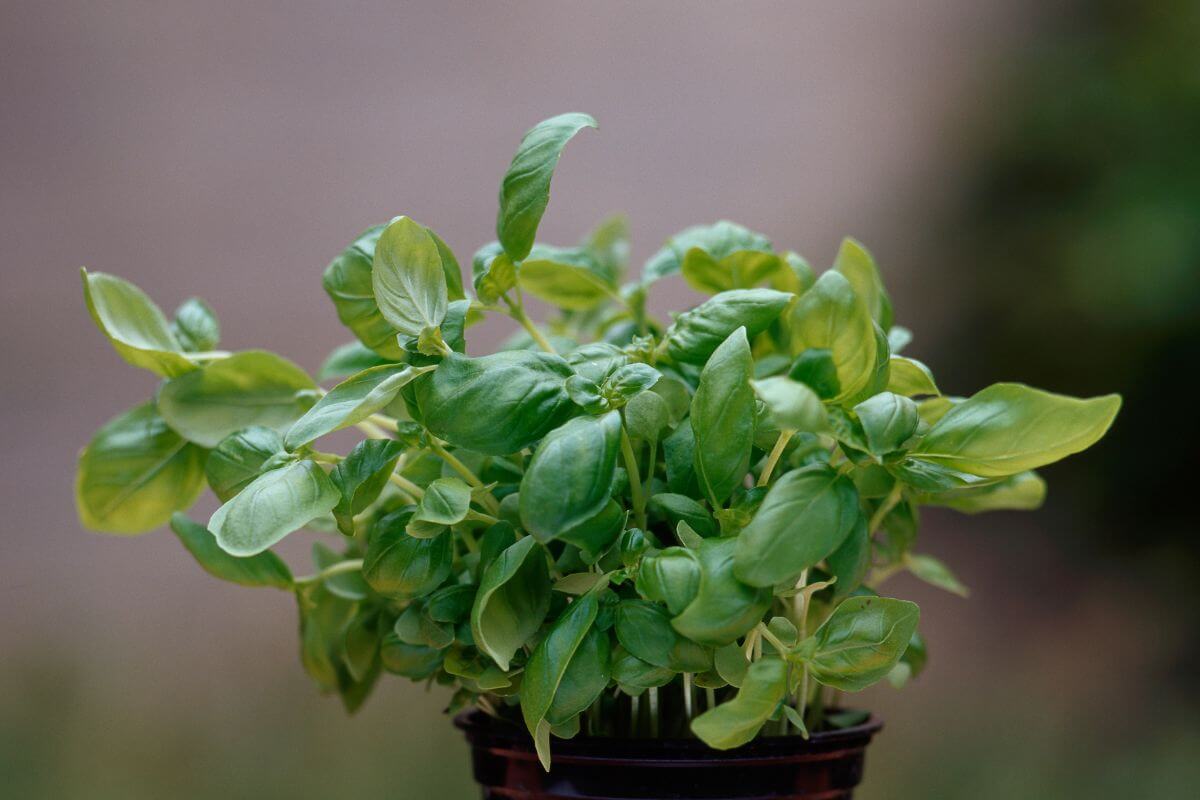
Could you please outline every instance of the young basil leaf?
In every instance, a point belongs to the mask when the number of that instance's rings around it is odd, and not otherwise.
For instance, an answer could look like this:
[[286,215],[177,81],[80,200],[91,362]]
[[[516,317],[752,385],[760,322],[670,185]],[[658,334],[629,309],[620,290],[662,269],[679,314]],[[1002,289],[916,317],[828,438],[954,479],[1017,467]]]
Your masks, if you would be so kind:
[[573,374],[565,361],[557,356],[528,351],[507,351],[477,358],[453,354],[446,357],[434,372],[413,383],[417,414],[430,432],[456,446],[490,455],[506,455],[529,446],[566,421],[575,407],[565,389],[565,380]]
[[594,564],[609,548],[621,533],[627,518],[627,514],[620,504],[610,498],[598,513],[557,534],[557,539],[577,547],[585,564]]
[[285,451],[282,438],[275,430],[261,426],[251,426],[226,437],[210,452],[205,465],[205,472],[209,485],[220,500],[226,502],[240,492],[263,472],[282,466],[296,458]]
[[295,450],[327,434],[358,423],[389,405],[399,394],[403,387],[421,375],[431,371],[436,367],[417,367],[401,364],[387,364],[367,369],[339,383],[323,396],[288,429],[284,443],[289,450]]
[[[766,237],[727,220],[721,220],[711,225],[703,225],[690,227],[672,237],[646,264],[643,270],[643,283],[651,283],[667,276],[681,273],[686,259],[693,249],[697,254],[707,256],[708,261],[720,262],[728,257],[745,253],[754,254],[771,254],[771,243]],[[722,281],[733,281],[731,265]],[[699,280],[701,270],[698,266],[693,272],[693,280]],[[735,288],[731,285],[724,285],[717,290]],[[743,282],[742,287],[751,285]],[[707,290],[701,285],[700,291]]]
[[566,361],[580,377],[598,386],[617,370],[629,363],[629,356],[619,348],[606,342],[596,342],[582,345],[565,356]]
[[497,222],[497,236],[510,258],[518,262],[524,260],[532,248],[540,221],[548,203],[551,178],[565,145],[577,133],[585,127],[597,128],[596,121],[590,116],[580,113],[567,113],[542,121],[525,134],[504,178],[500,190],[500,204]]
[[933,426],[912,452],[922,459],[984,477],[1003,477],[1046,465],[1088,448],[1103,436],[1113,422],[1121,404],[1121,398],[1116,394],[1087,399],[1079,399],[1042,391],[1019,384],[1001,383],[989,387],[953,407]]
[[378,669],[379,651],[380,647],[379,616],[372,611],[360,610],[347,626],[343,651],[343,662],[353,681],[358,682],[369,680],[372,671]]
[[617,606],[615,629],[617,639],[628,652],[647,663],[681,672],[702,672],[712,668],[712,653],[697,644],[679,636],[671,626],[670,615],[664,607],[658,604],[641,600],[624,600]]
[[453,540],[449,530],[431,539],[418,539],[407,534],[404,527],[411,513],[403,511],[387,515],[375,524],[364,559],[363,575],[371,589],[385,596],[401,599],[411,599],[425,596],[437,589],[451,573],[453,561]]
[[629,240],[628,220],[623,214],[616,214],[605,219],[592,230],[585,239],[583,246],[591,253],[607,283],[614,286],[618,283],[628,264],[630,247]]
[[854,406],[854,410],[862,426],[869,452],[877,456],[882,456],[899,450],[916,432],[920,419],[916,403],[906,397],[888,392],[882,392]]
[[520,286],[531,294],[562,309],[581,311],[592,309],[616,297],[615,286],[611,285],[599,264],[595,260],[591,252],[583,248],[560,248],[543,245],[535,245],[525,260],[521,262],[517,276]]
[[477,647],[489,656],[506,672],[514,655],[539,629],[549,609],[551,599],[549,574],[545,554],[532,537],[526,537],[507,548],[484,570],[471,612],[471,628]]
[[444,652],[427,646],[413,645],[403,642],[393,633],[387,633],[381,643],[380,655],[383,667],[390,672],[417,681],[422,681],[431,677],[441,665],[444,657]]
[[913,341],[913,332],[907,328],[897,325],[892,325],[887,331],[888,342],[890,352],[897,355]]
[[892,355],[889,360],[890,366],[887,390],[903,396],[910,397],[925,395],[936,395],[940,394],[931,372],[927,366],[918,360],[900,356]]
[[600,395],[600,386],[580,375],[576,374],[569,377],[565,384],[565,388],[572,401],[590,414],[599,414],[610,409],[610,403]]
[[381,356],[358,341],[353,341],[338,347],[324,361],[317,374],[317,380],[324,381],[334,379],[343,379],[372,367],[388,364],[393,362]]
[[322,585],[297,594],[300,618],[301,660],[306,671],[324,690],[333,691],[338,689],[340,673],[344,668],[342,659],[345,648],[345,635],[356,608],[356,603],[333,595]]
[[696,532],[705,537],[717,536],[717,526],[711,514],[697,501],[685,495],[672,493],[660,493],[651,497],[648,504],[649,510],[665,515],[673,527],[681,521],[685,522]]
[[612,655],[612,678],[624,693],[631,696],[639,695],[648,688],[656,688],[667,685],[675,678],[675,672],[668,668],[654,666],[619,648]]
[[967,588],[943,562],[931,556],[925,555],[906,554],[904,564],[912,574],[921,580],[936,587],[965,598],[970,593]]
[[886,332],[891,326],[893,319],[892,304],[883,284],[873,257],[862,244],[847,236],[843,241],[834,262],[833,269],[845,276],[858,296],[862,298],[873,320]]
[[698,477],[714,507],[719,507],[740,483],[748,470],[754,430],[755,400],[750,384],[753,363],[745,329],[739,327],[720,345],[702,371],[698,388],[692,400],[690,419],[695,438],[695,466]]
[[468,513],[471,495],[471,487],[458,478],[450,477],[437,479],[428,485],[415,513],[406,526],[409,535],[419,538],[431,538],[439,534],[448,526],[456,524],[464,519]]
[[730,254],[719,261],[700,248],[693,248],[686,253],[682,265],[681,272],[688,284],[698,291],[713,293],[754,286],[780,272],[781,260],[775,253],[742,251]]
[[469,585],[451,585],[438,590],[429,597],[426,606],[426,612],[431,619],[437,622],[454,623],[460,623],[469,619],[476,596],[476,587]]
[[861,512],[857,492],[852,482],[827,465],[813,465],[784,474],[770,489],[753,519],[736,540],[736,576],[752,586],[769,587],[793,580],[805,569],[812,567],[835,550],[852,530]]
[[921,499],[922,504],[946,507],[965,513],[972,514],[995,510],[1033,510],[1039,508],[1044,501],[1046,493],[1046,482],[1033,471],[1026,471],[1009,477],[999,482],[977,487],[960,488],[924,495]]
[[830,400],[841,394],[841,387],[831,350],[824,348],[810,348],[803,351],[792,364],[788,373],[788,377],[809,387],[823,400]]
[[751,382],[756,395],[763,401],[774,423],[782,430],[816,432],[823,432],[830,429],[828,417],[820,398],[808,385],[781,375]]
[[812,286],[815,281],[815,276],[810,264],[799,254],[792,251],[787,251],[781,255],[784,268],[775,271],[770,277],[770,283],[773,288],[795,294],[800,294]]
[[396,340],[397,331],[382,315],[375,299],[372,277],[372,268],[376,247],[385,225],[376,225],[365,231],[327,266],[323,276],[323,286],[333,302],[340,321],[351,330],[364,346],[391,361],[405,360],[406,353]]
[[672,615],[682,613],[698,594],[702,575],[700,562],[695,552],[681,547],[671,547],[661,551],[648,553],[642,558],[636,582],[637,591],[647,599],[665,604]]
[[482,248],[474,255],[472,264],[473,284],[479,301],[486,304],[493,304],[499,301],[501,296],[516,285],[517,278],[515,265],[498,242],[492,242]]
[[520,496],[520,513],[523,526],[540,541],[547,542],[600,512],[609,501],[621,435],[621,417],[614,411],[599,417],[582,417],[571,420],[546,436],[538,447],[521,481]]
[[81,523],[89,528],[110,533],[133,534],[149,531],[166,523],[174,512],[190,507],[203,489],[205,451],[183,439],[165,423],[151,402],[136,407],[113,419],[100,428],[79,456],[75,484],[76,504]]
[[744,583],[735,577],[735,548],[738,540],[733,538],[705,539],[697,549],[687,551],[696,554],[700,575],[695,595],[683,610],[672,619],[674,629],[687,638],[704,645],[720,646],[730,643],[747,632],[757,624],[768,609],[772,598],[770,589],[757,589]]
[[316,386],[303,370],[288,360],[265,351],[246,351],[209,364],[202,369],[193,371],[167,381],[159,391],[158,409],[170,426],[189,440],[206,447],[214,447],[231,434],[253,425],[262,425],[283,435],[312,404]]
[[171,330],[184,352],[200,352],[214,350],[220,341],[220,327],[216,315],[208,304],[200,298],[193,297],[188,299],[176,309],[174,319],[171,325]]
[[217,578],[250,587],[272,587],[287,590],[293,587],[293,577],[286,564],[275,554],[267,551],[251,557],[241,558],[230,555],[220,548],[212,534],[204,527],[180,513],[171,515],[170,526],[184,546],[205,571]]
[[234,556],[250,556],[262,552],[292,532],[302,527],[315,518],[332,510],[339,498],[338,492],[323,469],[316,463],[306,460],[288,464],[280,468],[263,473],[213,514],[208,525],[223,550]]
[[124,360],[135,366],[147,369],[167,378],[184,374],[196,369],[196,365],[182,352],[182,348],[161,310],[145,293],[129,282],[108,274],[81,269],[85,301],[94,322]]
[[919,610],[915,603],[888,598],[860,596],[844,600],[811,638],[800,644],[796,651],[817,682],[848,692],[859,691],[886,677],[905,651],[919,621]]
[[[855,292],[850,283],[840,272],[830,271],[823,274],[812,287],[800,297],[793,307],[790,315],[793,352],[799,354],[810,348],[828,350],[836,370],[839,391],[828,400],[839,401],[854,397],[870,384],[876,372],[877,349],[876,329],[865,303]],[[821,387],[812,386],[820,395]],[[793,373],[792,378],[804,380]]]
[[750,664],[742,647],[736,644],[731,643],[715,650],[714,657],[714,667],[721,678],[727,683],[737,688],[741,688]]
[[427,329],[440,326],[446,315],[448,306],[448,291],[439,248],[429,230],[407,217],[401,216],[386,226],[376,245],[372,270],[372,284],[376,302],[384,318],[402,335],[415,338]]
[[735,698],[697,716],[691,723],[692,732],[710,747],[721,751],[738,747],[754,739],[768,719],[773,716],[786,695],[788,687],[788,666],[782,659],[765,658],[750,665]]
[[837,579],[832,589],[834,598],[840,598],[848,596],[860,586],[870,567],[871,559],[871,540],[869,534],[867,517],[860,514],[852,530],[838,547],[826,557],[825,561],[831,575]]
[[670,410],[662,396],[652,391],[646,391],[633,397],[626,405],[624,411],[625,426],[630,437],[648,442],[657,442],[670,425]]
[[631,363],[618,368],[601,384],[601,394],[608,399],[614,407],[623,406],[630,400],[654,386],[662,377],[660,372],[650,365],[642,363]]
[[663,441],[664,464],[667,477],[667,485],[671,492],[693,496],[700,496],[699,481],[696,473],[695,460],[696,439],[691,425],[681,424],[668,436]]
[[764,331],[783,311],[792,300],[793,295],[768,289],[742,289],[721,292],[700,305],[678,316],[668,330],[666,336],[666,349],[671,358],[682,362],[703,365],[722,342],[739,327],[746,327],[747,336],[751,339]]
[[[354,601],[358,601],[366,599],[370,592],[361,572],[346,572],[326,577],[321,581],[327,590],[339,597]],[[336,552],[321,542],[315,542],[312,547],[312,558],[315,568],[320,571],[346,560],[346,557]]]
[[355,516],[361,513],[380,496],[404,449],[404,445],[396,440],[367,439],[355,446],[348,456],[336,465],[329,475],[340,496],[332,511],[339,530],[348,537],[356,534]]

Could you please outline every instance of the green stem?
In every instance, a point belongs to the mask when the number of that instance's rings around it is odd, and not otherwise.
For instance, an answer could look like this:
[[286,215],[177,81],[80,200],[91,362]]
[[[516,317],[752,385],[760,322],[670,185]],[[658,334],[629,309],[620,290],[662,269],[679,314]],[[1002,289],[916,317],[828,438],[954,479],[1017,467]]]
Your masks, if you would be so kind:
[[[475,488],[482,488],[484,484],[473,471],[435,440],[430,439],[430,448],[440,457],[469,485]],[[479,494],[478,500],[493,514],[499,513],[499,504],[489,492]]]
[[647,473],[644,479],[644,496],[648,498],[650,496],[652,488],[652,482],[656,466],[657,450],[657,440],[652,440],[649,445],[649,455],[647,467]]
[[376,426],[394,433],[398,431],[398,426],[396,421],[381,414],[372,414],[366,420]]
[[469,510],[466,519],[484,523],[488,525],[493,525],[498,523],[499,519],[491,515]]
[[658,689],[653,687],[648,689],[649,701],[650,733],[651,737],[657,738],[659,734],[659,716],[658,718],[659,704]]
[[524,312],[523,304],[518,293],[518,299],[515,303],[506,294],[501,296],[508,307],[510,316],[521,325],[536,343],[547,353],[557,355],[555,348]]
[[338,464],[346,458],[337,454],[318,451],[313,451],[308,454],[308,458],[319,463],[323,463]]
[[364,420],[354,424],[370,438],[377,439],[391,439],[390,435],[384,430],[368,420]]
[[789,441],[796,431],[792,430],[781,430],[776,442],[760,475],[757,484],[760,487],[767,486],[774,470],[783,454]]
[[420,487],[398,473],[394,472],[389,475],[389,481],[411,496],[415,500],[419,501],[424,496],[424,490]]
[[298,586],[315,583],[337,575],[361,570],[363,565],[363,559],[353,559],[335,563],[315,574],[294,579],[294,584]]
[[[770,643],[777,651],[781,656],[788,651],[788,648],[768,629],[766,625],[760,622],[757,627],[761,637]],[[756,645],[756,650],[761,644],[761,639]]]
[[869,536],[873,536],[877,531],[888,514],[898,503],[901,499],[903,486],[899,481],[896,481],[892,489],[882,502],[870,519],[868,529]]
[[646,500],[643,492],[640,474],[632,444],[624,425],[621,427],[621,448],[623,460],[627,471],[636,525],[644,531],[646,528],[645,504]]
[[[811,592],[804,591],[808,576],[808,569],[804,569],[797,583],[798,593],[794,600],[797,616],[798,641],[803,642],[808,636],[807,632],[808,628],[807,624]],[[804,719],[807,701],[809,680],[809,673],[807,664],[801,664],[802,672],[797,708],[801,720]]]
[[232,353],[228,351],[218,350],[206,351],[194,352],[185,354],[188,359],[199,361],[207,361],[218,360],[230,357]]
[[693,717],[692,679],[692,677],[690,673],[682,672],[683,688],[683,697],[685,718],[689,724]]

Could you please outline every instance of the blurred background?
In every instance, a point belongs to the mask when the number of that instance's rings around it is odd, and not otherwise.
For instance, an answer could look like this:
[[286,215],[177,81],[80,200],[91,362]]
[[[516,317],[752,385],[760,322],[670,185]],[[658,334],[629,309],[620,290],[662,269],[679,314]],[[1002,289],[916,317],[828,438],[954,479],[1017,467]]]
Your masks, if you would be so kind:
[[[1046,471],[1052,491],[1043,512],[971,518],[928,512],[922,550],[942,556],[974,591],[967,601],[897,578],[895,592],[921,602],[931,667],[903,693],[879,687],[860,698],[889,723],[870,753],[863,799],[1196,797],[1200,776],[1196,578],[1200,557],[1191,493],[1200,428],[1183,387],[1200,362],[1200,6],[1194,0],[1058,2],[552,2],[105,2],[0,4],[0,377],[3,527],[0,550],[0,796],[16,798],[472,798],[465,747],[441,712],[446,696],[392,678],[354,719],[312,689],[298,665],[293,601],[282,593],[223,585],[205,576],[166,531],[128,540],[82,532],[71,505],[75,454],[100,424],[153,392],[153,378],[124,365],[89,322],[79,291],[79,265],[128,277],[168,308],[197,293],[218,309],[229,349],[266,346],[313,370],[346,336],[319,284],[322,267],[365,226],[404,212],[435,228],[464,260],[493,234],[497,186],[523,130],[555,112],[585,110],[602,124],[569,146],[542,229],[546,241],[568,244],[612,210],[631,216],[636,265],[683,226],[732,217],[826,267],[844,234],[866,241],[883,267],[901,323],[917,331],[911,353],[931,364],[944,390],[965,395],[999,378],[1081,395],[1120,390],[1127,400],[1113,433],[1092,452]],[[659,312],[695,300],[682,282],[664,282],[651,302]],[[483,352],[508,331],[490,327],[472,336],[472,351]],[[291,541],[283,553],[302,561],[307,542]]]

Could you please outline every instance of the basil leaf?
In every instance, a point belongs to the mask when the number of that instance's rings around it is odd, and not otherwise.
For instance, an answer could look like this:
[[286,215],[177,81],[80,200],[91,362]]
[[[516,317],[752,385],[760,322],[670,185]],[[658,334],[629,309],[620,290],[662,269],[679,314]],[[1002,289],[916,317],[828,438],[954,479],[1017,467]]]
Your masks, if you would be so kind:
[[714,667],[720,677],[727,683],[737,688],[741,688],[750,664],[742,648],[736,644],[729,644],[715,650],[714,657]]
[[592,255],[598,267],[598,271],[605,279],[608,284],[614,286],[618,283],[628,264],[630,246],[629,239],[628,220],[623,214],[616,214],[604,220],[591,231],[585,239],[584,246]]
[[763,332],[783,311],[795,296],[768,289],[743,289],[722,292],[696,307],[679,315],[666,333],[666,349],[671,358],[685,363],[704,364],[721,343],[739,327],[745,327],[748,338],[752,338]]
[[887,386],[888,391],[908,397],[924,395],[936,395],[940,394],[931,372],[927,366],[921,362],[914,359],[893,355],[890,359],[889,378]]
[[922,504],[946,507],[965,513],[972,514],[995,510],[1035,510],[1043,504],[1046,493],[1046,482],[1038,475],[1030,470],[1009,477],[999,482],[983,486],[954,489],[950,491],[924,495],[921,499]]
[[728,644],[754,627],[769,608],[772,597],[770,589],[757,589],[744,583],[735,577],[735,549],[738,540],[733,538],[705,539],[697,549],[686,551],[695,553],[700,573],[695,595],[683,610],[673,618],[672,624],[676,631],[689,639],[704,645],[717,646]]
[[323,276],[323,286],[333,302],[340,321],[351,330],[363,345],[387,359],[394,361],[404,360],[407,355],[397,341],[397,331],[382,315],[375,299],[372,276],[372,268],[376,246],[385,226],[380,224],[367,230],[328,265]]
[[717,535],[717,526],[711,514],[697,501],[685,495],[672,493],[659,493],[649,499],[648,508],[667,517],[673,530],[680,521],[686,522],[695,532],[706,538]]
[[905,559],[905,565],[912,574],[921,580],[940,589],[965,598],[970,593],[967,588],[943,562],[931,556],[908,554]]
[[583,417],[574,419],[547,435],[537,449],[521,481],[520,498],[520,513],[523,526],[542,542],[550,541],[562,531],[571,528],[596,515],[608,502],[614,475],[621,430],[620,414],[614,411],[599,417]]
[[747,743],[756,737],[764,724],[772,717],[787,694],[788,682],[788,666],[782,659],[764,658],[749,666],[736,697],[697,716],[691,723],[692,732],[710,747],[720,750],[732,749]]
[[[830,271],[823,274],[811,288],[801,296],[792,309],[790,316],[793,353],[802,354],[807,349],[827,350],[835,368],[838,385],[838,392],[826,399],[837,401],[853,397],[868,387],[875,373],[878,344],[873,321],[865,302],[856,294],[849,281],[838,271]],[[806,380],[822,396],[822,388]],[[793,372],[792,377],[799,380],[805,379]]]
[[916,433],[920,420],[917,405],[909,398],[888,392],[882,392],[854,406],[854,410],[862,426],[869,452],[879,457],[897,451]]
[[297,595],[300,617],[301,661],[307,673],[325,690],[332,691],[338,689],[345,643],[346,632],[355,612],[356,603],[336,596],[326,590],[324,586],[318,586]]
[[632,363],[619,367],[601,385],[601,393],[611,402],[614,407],[626,405],[627,402],[651,388],[661,379],[662,375],[655,368],[643,363]]
[[285,563],[273,553],[267,551],[251,557],[241,558],[230,555],[220,548],[214,536],[205,527],[176,512],[170,519],[170,526],[184,546],[205,571],[217,578],[250,587],[272,587],[287,590],[293,587],[292,574]]
[[152,530],[167,522],[175,511],[189,508],[203,489],[205,451],[189,443],[168,427],[152,403],[145,403],[107,422],[79,455],[75,485],[76,503],[81,523],[89,528],[111,533],[134,534]]
[[584,127],[597,128],[595,120],[586,114],[568,113],[542,121],[525,134],[504,178],[501,186],[497,224],[497,236],[512,261],[522,261],[528,256],[535,240],[537,229],[548,202],[551,179],[563,149],[569,140]]
[[841,387],[831,351],[825,348],[810,348],[805,350],[795,359],[788,372],[788,378],[809,386],[822,400],[830,400],[840,395]]
[[630,437],[648,442],[657,442],[671,424],[669,407],[662,396],[652,391],[645,391],[633,397],[625,407],[624,414],[625,425]]
[[529,446],[566,421],[574,407],[565,389],[565,381],[572,373],[566,361],[556,356],[528,351],[507,351],[477,358],[451,354],[444,359],[435,371],[413,384],[419,418],[432,433],[456,446],[490,455],[502,455],[515,452]]
[[276,431],[260,426],[251,426],[226,437],[210,453],[205,465],[205,472],[209,485],[220,500],[225,503],[241,491],[263,472],[282,466],[294,458],[284,450],[283,440]]
[[781,375],[751,382],[754,392],[762,400],[775,424],[782,430],[816,432],[823,432],[829,430],[828,416],[819,396],[805,384]]
[[628,515],[620,504],[610,499],[595,515],[559,532],[555,538],[579,548],[581,558],[585,564],[594,564],[608,549],[618,537],[622,531]]
[[699,590],[701,575],[700,562],[695,552],[681,547],[672,547],[657,552],[651,551],[642,559],[638,573],[636,587],[639,593],[647,599],[664,603],[672,615],[680,614],[692,602]]
[[367,369],[341,382],[323,396],[286,432],[285,443],[288,450],[295,450],[327,434],[358,423],[390,404],[399,394],[402,388],[420,375],[432,371],[434,367],[416,367],[399,364],[386,364]]
[[431,538],[442,532],[446,527],[462,521],[468,514],[472,488],[458,478],[439,478],[428,485],[415,513],[406,526],[406,531],[412,536],[419,538]]
[[485,304],[495,304],[504,293],[515,286],[517,281],[516,269],[512,260],[503,250],[498,242],[493,242],[478,251],[473,258],[473,283],[478,299]]
[[278,469],[263,473],[213,514],[208,525],[223,550],[234,556],[249,556],[262,552],[292,532],[333,509],[340,496],[322,467],[313,462],[305,460],[291,463]]
[[516,276],[522,288],[537,297],[563,309],[585,311],[600,305],[616,296],[615,287],[609,283],[590,251],[582,248],[558,248],[536,244],[522,263]]
[[852,530],[838,547],[826,557],[825,561],[830,573],[837,579],[832,589],[834,598],[847,597],[860,586],[870,567],[871,559],[871,541],[866,517],[860,514]]
[[645,689],[665,686],[673,680],[676,673],[669,668],[657,667],[642,660],[625,651],[619,649],[612,655],[612,678],[623,692],[631,696],[640,695]]
[[145,293],[129,282],[108,274],[81,269],[85,301],[94,322],[124,360],[135,366],[147,369],[165,377],[174,377],[196,369],[196,365],[182,352],[182,348],[161,310]]
[[493,659],[501,669],[508,671],[513,656],[539,629],[550,607],[550,580],[545,554],[532,537],[526,537],[504,550],[483,572],[471,611],[471,630],[477,647]]
[[385,228],[376,245],[372,270],[372,284],[376,302],[384,319],[402,335],[416,337],[426,330],[441,325],[448,310],[448,292],[440,248],[428,229],[402,215]]
[[692,400],[690,419],[695,438],[695,468],[703,488],[715,507],[719,507],[742,481],[749,468],[750,453],[753,443],[755,408],[754,394],[750,386],[753,364],[745,329],[739,327],[718,347],[701,373],[699,385]]
[[671,492],[693,496],[699,496],[699,482],[696,474],[695,461],[696,440],[691,424],[679,426],[663,440],[664,464],[667,477],[667,485]]
[[318,380],[342,379],[372,367],[393,363],[357,341],[353,341],[336,348],[326,359],[318,371],[317,376]]
[[401,599],[411,599],[425,596],[437,589],[451,573],[453,561],[453,539],[449,530],[431,539],[419,539],[406,534],[405,527],[409,512],[393,512],[375,524],[364,559],[363,575],[371,589],[385,596]]
[[339,500],[332,510],[338,529],[347,536],[354,536],[356,532],[354,517],[362,512],[380,496],[404,449],[403,443],[393,440],[367,439],[356,445],[349,455],[335,466],[330,474],[330,479],[339,493]]
[[183,350],[187,352],[200,352],[213,350],[218,345],[220,337],[220,327],[216,315],[208,304],[200,298],[189,298],[176,309],[174,319],[171,325],[171,330]]
[[843,241],[834,262],[833,269],[843,274],[853,288],[856,295],[862,298],[873,320],[885,331],[891,328],[893,317],[893,313],[891,301],[884,287],[873,257],[862,244],[847,236]]
[[393,633],[388,633],[382,641],[380,655],[384,669],[415,681],[423,681],[433,676],[441,665],[444,657],[443,652],[429,647],[404,643]]
[[912,452],[922,459],[984,477],[1003,477],[1046,465],[1088,448],[1102,437],[1111,425],[1121,404],[1119,395],[1080,399],[1050,393],[1019,384],[1001,383],[989,387],[953,407],[935,423]]
[[827,465],[815,464],[785,474],[770,489],[753,519],[736,540],[736,576],[752,586],[769,587],[794,580],[804,569],[812,567],[836,549],[851,531],[861,513],[857,493],[852,482]]
[[670,616],[666,609],[658,604],[640,600],[624,600],[617,606],[615,628],[617,639],[628,652],[647,663],[679,672],[703,672],[712,668],[712,655],[710,651],[678,635],[671,625]]
[[[693,250],[698,255],[707,256],[709,261],[720,262],[728,257],[745,253],[754,254],[771,252],[771,243],[766,237],[727,220],[721,220],[711,225],[693,226],[672,237],[646,264],[643,270],[643,283],[650,283],[667,276],[681,273],[686,259]],[[699,279],[702,268],[697,265],[693,272],[693,280]],[[732,269],[728,269],[729,276],[728,280],[732,281]],[[702,291],[707,290],[702,286],[697,286]],[[726,285],[720,288],[734,288]]]
[[161,387],[158,398],[159,411],[170,426],[189,440],[206,447],[216,447],[226,436],[253,425],[261,425],[283,434],[312,404],[315,385],[303,370],[288,360],[265,351],[246,351],[209,364],[203,368],[171,379]]
[[[366,599],[370,591],[360,572],[347,572],[326,577],[321,581],[327,590],[339,597],[355,601]],[[347,559],[346,557],[336,552],[321,542],[315,542],[312,547],[312,560],[318,572]]]
[[885,678],[904,653],[919,621],[919,610],[915,603],[888,598],[859,596],[844,600],[812,637],[796,649],[800,654],[811,649],[813,654],[800,656],[814,679],[823,684],[848,692],[859,691]]
[[565,355],[566,361],[578,375],[596,385],[603,383],[615,371],[629,363],[629,356],[619,348],[606,342],[587,343]]

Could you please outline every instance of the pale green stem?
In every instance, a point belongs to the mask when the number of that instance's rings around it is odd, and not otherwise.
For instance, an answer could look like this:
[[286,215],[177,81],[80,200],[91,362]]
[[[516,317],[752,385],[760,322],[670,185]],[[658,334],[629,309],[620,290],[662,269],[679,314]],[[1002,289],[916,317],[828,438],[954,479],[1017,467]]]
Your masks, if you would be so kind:
[[393,432],[398,430],[397,422],[394,420],[381,414],[372,414],[366,420],[380,428]]
[[415,500],[419,501],[424,496],[424,490],[417,485],[398,473],[394,472],[389,475],[389,480],[395,485],[408,494]]
[[682,675],[683,696],[685,719],[690,723],[693,716],[692,681],[692,674],[685,672]]
[[384,430],[368,420],[364,420],[354,424],[355,426],[365,433],[369,438],[378,439],[391,439],[390,435]]
[[781,430],[776,442],[760,475],[757,484],[760,487],[767,486],[774,470],[783,454],[790,439],[795,434],[795,430]]
[[644,531],[646,527],[645,504],[645,496],[643,492],[640,474],[632,444],[627,432],[622,424],[621,435],[621,448],[623,460],[627,471],[636,525]]
[[471,510],[469,510],[466,519],[473,521],[481,522],[488,525],[493,525],[499,522],[499,519],[493,516]]
[[705,690],[706,695],[707,709],[711,709],[716,707],[716,699],[715,690],[710,687]]
[[[798,592],[794,599],[796,607],[798,635],[798,641],[802,642],[807,638],[809,605],[811,598],[811,592],[803,591],[808,579],[808,570],[804,569],[796,585]],[[800,717],[803,721],[805,714],[808,694],[809,674],[807,664],[802,664],[802,673],[797,708]]]
[[[435,440],[430,439],[430,448],[440,457],[469,485],[475,488],[480,488],[484,486],[483,482],[475,475],[473,471]],[[489,492],[479,494],[478,499],[490,513],[495,514],[499,512],[499,504]]]
[[322,581],[328,578],[341,574],[358,571],[362,569],[363,563],[363,559],[352,559],[333,564],[317,573],[312,575],[296,578],[294,582],[297,585],[305,585]]
[[902,497],[902,484],[897,480],[889,494],[888,494],[870,519],[868,529],[869,535],[873,536],[877,531],[888,514],[899,502]]
[[650,735],[656,738],[659,734],[659,717],[658,719],[659,704],[658,689],[653,687],[648,689],[649,703],[650,729]]
[[216,350],[206,351],[194,352],[185,354],[188,359],[199,361],[207,361],[218,360],[230,357],[232,353],[228,351]]
[[[760,622],[757,627],[757,629],[763,639],[770,643],[781,655],[789,650],[769,629],[766,625]],[[761,639],[756,644],[756,650],[760,650],[761,646]],[[756,658],[761,657],[761,652],[759,652]]]
[[508,307],[510,316],[522,326],[538,346],[548,353],[557,355],[555,348],[524,312],[523,305],[518,296],[518,301],[514,302],[506,294],[501,296]]
[[337,454],[317,451],[313,451],[308,454],[308,458],[319,463],[325,463],[336,464],[344,460],[345,457]]

